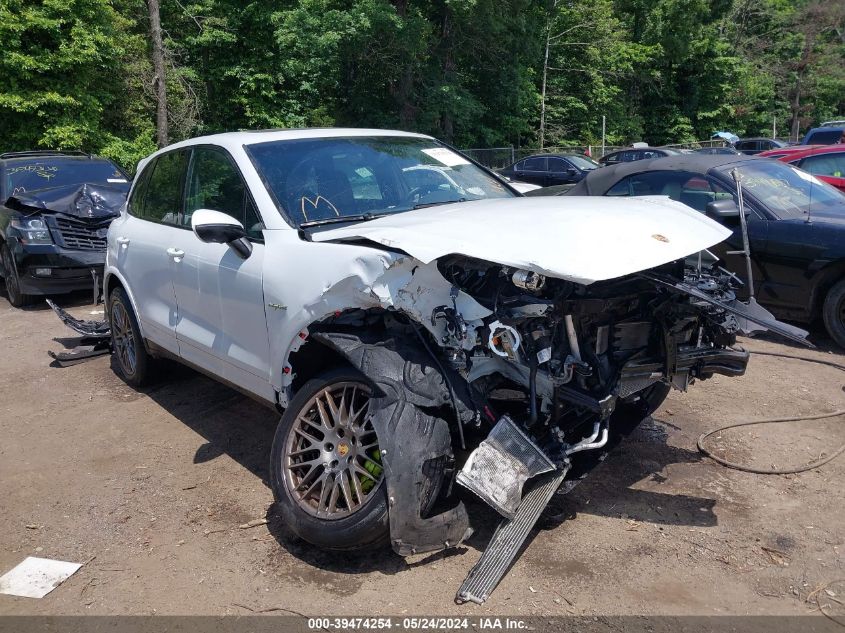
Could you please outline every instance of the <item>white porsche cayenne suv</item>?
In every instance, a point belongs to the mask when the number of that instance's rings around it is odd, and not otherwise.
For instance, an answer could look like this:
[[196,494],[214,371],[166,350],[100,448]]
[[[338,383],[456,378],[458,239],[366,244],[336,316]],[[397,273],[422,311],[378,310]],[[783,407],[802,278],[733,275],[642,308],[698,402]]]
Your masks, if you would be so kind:
[[778,324],[734,299],[731,277],[717,269],[685,268],[685,258],[724,239],[731,232],[702,214],[665,198],[524,198],[499,177],[428,135],[358,128],[227,133],[189,140],[164,148],[140,163],[125,209],[109,228],[104,288],[117,364],[127,383],[139,387],[154,377],[157,358],[178,359],[282,413],[272,448],[271,483],[281,518],[302,538],[323,548],[352,549],[389,542],[399,554],[456,546],[472,531],[472,519],[461,499],[470,491],[508,518],[519,510],[523,483],[540,472],[581,473],[623,432],[659,406],[671,387],[680,389],[714,374],[742,375],[749,357],[734,341],[742,323]]

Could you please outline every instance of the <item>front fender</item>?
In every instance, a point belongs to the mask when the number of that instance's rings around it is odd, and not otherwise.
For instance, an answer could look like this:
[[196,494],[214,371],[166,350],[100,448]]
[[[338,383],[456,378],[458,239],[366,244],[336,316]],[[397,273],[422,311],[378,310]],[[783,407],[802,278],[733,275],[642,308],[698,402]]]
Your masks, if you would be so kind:
[[372,422],[379,439],[387,486],[391,543],[397,554],[407,555],[454,547],[469,537],[472,532],[464,504],[460,502],[450,509],[430,517],[423,518],[433,504],[444,478],[443,469],[453,458],[451,434],[447,420],[430,414],[433,410],[448,406],[451,396],[446,381],[423,346],[412,339],[390,335],[385,337],[373,332],[356,333],[314,333],[314,338],[343,356],[374,384],[374,396],[371,403]]
[[[287,392],[293,381],[296,368],[290,365],[290,356],[300,348],[309,335],[323,320],[350,310],[380,309],[400,312],[426,330],[438,341],[448,338],[447,325],[443,320],[432,320],[432,313],[436,307],[450,304],[453,286],[439,273],[435,262],[425,265],[410,257],[381,254],[376,257],[361,257],[351,260],[342,277],[324,285],[321,293],[302,302],[299,310],[293,312],[293,306],[284,304],[283,294],[288,288],[280,285],[278,289],[265,283],[265,296],[267,303],[268,330],[271,335],[271,357],[282,359],[271,367],[271,382],[279,393],[281,406],[287,406]],[[491,312],[461,290],[455,298],[455,303],[468,327],[478,327]],[[455,343],[472,346],[471,340]]]

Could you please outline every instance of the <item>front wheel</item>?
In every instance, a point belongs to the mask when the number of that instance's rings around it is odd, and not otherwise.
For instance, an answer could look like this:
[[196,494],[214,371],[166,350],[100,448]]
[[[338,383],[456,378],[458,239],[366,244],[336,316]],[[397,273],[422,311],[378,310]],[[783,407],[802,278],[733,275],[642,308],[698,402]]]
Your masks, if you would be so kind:
[[324,549],[349,550],[370,548],[387,542],[389,534],[387,496],[378,438],[369,416],[372,388],[363,376],[352,368],[339,368],[327,372],[307,382],[296,394],[283,414],[276,431],[271,452],[271,483],[279,512],[287,526],[301,539]]
[[827,331],[833,340],[841,347],[845,347],[845,279],[834,285],[830,290],[827,295],[824,302],[822,312],[824,324]]
[[34,296],[21,293],[19,279],[16,266],[8,246],[4,244],[0,250],[4,270],[6,291],[8,299],[11,305],[15,307],[23,307],[29,305],[34,302]]

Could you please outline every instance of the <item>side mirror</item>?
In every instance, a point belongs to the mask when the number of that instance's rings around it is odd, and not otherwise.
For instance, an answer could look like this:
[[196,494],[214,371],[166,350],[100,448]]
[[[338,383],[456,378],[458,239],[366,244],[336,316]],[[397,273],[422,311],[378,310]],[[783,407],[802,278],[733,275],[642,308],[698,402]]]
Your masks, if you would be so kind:
[[566,174],[569,176],[573,176],[577,173],[575,169],[574,168],[570,168],[566,170]]
[[192,213],[191,220],[192,229],[197,238],[206,243],[216,243],[227,244],[243,259],[249,257],[252,251],[252,245],[246,238],[247,234],[242,224],[234,218],[222,212],[206,209],[198,209]]
[[730,218],[739,218],[739,210],[733,199],[725,199],[709,202],[705,208],[705,215],[710,218],[718,221]]

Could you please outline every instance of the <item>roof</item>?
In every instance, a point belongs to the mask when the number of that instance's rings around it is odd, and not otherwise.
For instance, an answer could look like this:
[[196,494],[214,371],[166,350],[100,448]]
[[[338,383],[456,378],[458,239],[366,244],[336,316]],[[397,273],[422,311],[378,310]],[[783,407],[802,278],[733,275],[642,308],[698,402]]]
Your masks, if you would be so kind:
[[801,149],[784,154],[779,158],[784,162],[790,162],[802,159],[809,156],[832,153],[841,153],[845,152],[845,145],[841,144],[834,144],[832,145],[817,145],[805,146]]
[[426,135],[402,131],[392,130],[357,128],[301,128],[297,129],[281,129],[228,132],[192,138],[169,146],[162,149],[169,149],[206,143],[224,146],[240,146],[266,142],[315,138],[370,137],[377,136],[423,138],[433,138]]
[[84,152],[78,151],[42,150],[32,150],[30,151],[7,152],[0,154],[0,160],[11,160],[56,157],[84,159],[100,158]]
[[706,154],[693,153],[675,155],[629,162],[603,167],[590,172],[566,195],[602,195],[621,179],[630,175],[653,171],[688,171],[693,173],[704,174],[711,169],[734,163],[738,163],[763,159],[748,155]]
[[579,157],[585,157],[589,158],[585,154],[581,154],[576,152],[569,152],[567,153],[544,153],[534,154],[521,158],[515,162],[519,162],[528,158],[541,157],[555,157],[562,158],[574,156]]
[[768,150],[759,153],[758,156],[763,157],[777,157],[777,158],[788,155],[792,155],[798,153],[802,153],[810,149],[825,148],[832,147],[829,145],[824,145],[813,144],[809,145],[792,145],[785,147]]
[[650,151],[654,151],[665,152],[672,155],[684,153],[679,150],[680,149],[663,146],[643,146],[639,147],[633,146],[622,148],[607,153],[602,158],[624,152],[629,151],[641,151],[645,152]]
[[138,162],[137,173],[141,171],[152,158],[165,151],[202,144],[217,145],[225,148],[235,155],[243,146],[261,143],[278,141],[321,138],[370,137],[380,136],[387,137],[404,137],[428,139],[434,140],[433,137],[416,133],[393,130],[358,128],[300,128],[296,129],[279,129],[227,132],[191,138],[162,148]]
[[[808,141],[812,140],[817,143],[826,144],[835,144],[839,137],[845,134],[845,128],[839,127],[819,127],[808,130],[800,144],[809,145]],[[824,139],[828,139],[830,143],[825,143]]]

